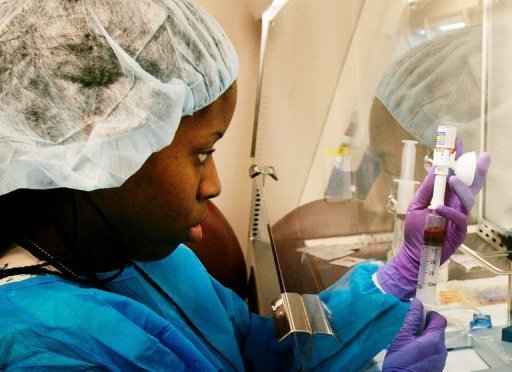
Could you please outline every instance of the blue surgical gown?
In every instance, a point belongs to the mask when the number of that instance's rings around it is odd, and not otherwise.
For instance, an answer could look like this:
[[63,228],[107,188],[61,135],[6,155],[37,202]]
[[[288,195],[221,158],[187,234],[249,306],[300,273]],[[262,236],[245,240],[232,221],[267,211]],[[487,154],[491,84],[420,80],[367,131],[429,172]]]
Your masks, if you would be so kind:
[[[191,250],[182,245],[166,258],[158,261],[136,263],[125,270],[122,275],[109,284],[107,290],[86,287],[52,275],[44,275],[0,286],[0,311],[2,322],[0,329],[0,370],[58,371],[97,370],[127,371],[134,370],[167,371],[284,371],[296,369],[302,352],[293,342],[278,343],[275,339],[272,320],[250,313],[244,301],[211,277]],[[317,370],[334,371],[357,371],[390,342],[398,330],[409,306],[375,288],[370,276],[376,271],[376,265],[364,264],[357,267],[343,285],[338,285],[322,293],[322,297],[330,309],[337,335],[337,339],[315,338],[313,350],[307,361],[307,367]]]

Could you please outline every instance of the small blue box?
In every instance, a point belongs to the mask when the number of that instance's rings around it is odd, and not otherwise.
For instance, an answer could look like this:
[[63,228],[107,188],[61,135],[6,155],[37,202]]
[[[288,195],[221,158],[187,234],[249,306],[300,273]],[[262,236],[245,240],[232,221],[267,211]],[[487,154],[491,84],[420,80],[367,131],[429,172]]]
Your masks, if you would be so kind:
[[510,327],[503,328],[502,331],[502,341],[507,342],[512,342],[512,326],[508,326]]
[[485,314],[480,313],[476,314],[473,314],[473,320],[470,321],[470,330],[483,329],[488,329],[492,328],[492,324],[491,317],[489,314]]

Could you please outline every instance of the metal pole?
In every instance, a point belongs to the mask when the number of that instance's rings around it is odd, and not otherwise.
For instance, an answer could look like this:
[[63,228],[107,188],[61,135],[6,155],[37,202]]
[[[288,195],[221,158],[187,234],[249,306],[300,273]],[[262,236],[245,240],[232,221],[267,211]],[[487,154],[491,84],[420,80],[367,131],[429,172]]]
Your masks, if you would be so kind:
[[[508,282],[507,301],[507,326],[511,326],[512,324],[512,275],[508,275]],[[510,263],[511,267],[512,267],[512,262]]]

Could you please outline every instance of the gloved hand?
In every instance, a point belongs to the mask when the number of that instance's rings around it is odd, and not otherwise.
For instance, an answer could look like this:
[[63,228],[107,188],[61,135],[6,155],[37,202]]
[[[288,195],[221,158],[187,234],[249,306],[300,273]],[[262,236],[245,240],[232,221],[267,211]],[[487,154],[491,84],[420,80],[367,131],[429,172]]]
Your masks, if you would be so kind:
[[412,303],[411,307],[402,327],[389,348],[383,363],[383,372],[441,372],[444,368],[447,356],[447,352],[445,344],[445,329],[447,324],[445,318],[435,312],[428,312],[427,315],[425,328],[421,329],[423,314],[423,306],[420,301],[415,299]]
[[[398,253],[392,260],[380,268],[377,274],[377,281],[384,291],[403,299],[411,298],[415,295],[420,261],[420,254],[424,243],[423,236],[426,218],[429,212],[428,208],[432,198],[435,175],[430,171],[417,192],[414,199],[409,207],[405,221],[404,240]],[[442,264],[451,256],[464,240],[466,235],[469,212],[473,206],[476,194],[480,191],[484,183],[490,163],[490,155],[483,152],[478,158],[475,179],[472,185],[468,187],[461,180],[454,176],[449,177],[445,199],[445,205],[436,209],[437,213],[447,219],[446,237],[443,246],[441,261]]]

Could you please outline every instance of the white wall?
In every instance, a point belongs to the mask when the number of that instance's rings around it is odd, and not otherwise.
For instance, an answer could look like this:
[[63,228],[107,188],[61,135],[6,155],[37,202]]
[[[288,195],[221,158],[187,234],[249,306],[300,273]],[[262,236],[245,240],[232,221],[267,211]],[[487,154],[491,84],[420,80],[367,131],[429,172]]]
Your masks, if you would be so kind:
[[266,190],[266,202],[271,222],[275,222],[298,205],[305,185],[307,175],[335,92],[342,63],[348,51],[357,15],[364,1],[358,0],[343,1],[335,0],[312,1],[308,0],[294,0],[289,2],[276,19],[270,31],[268,50],[265,63],[265,74],[263,83],[257,156],[257,161],[262,164],[275,166],[280,182],[267,181]]
[[512,233],[512,175],[510,162],[511,154],[510,148],[512,133],[511,119],[512,111],[512,74],[510,68],[510,61],[512,57],[512,2],[502,2],[494,4],[488,20],[489,26],[487,58],[488,68],[488,93],[486,126],[487,138],[487,149],[492,155],[492,164],[489,171],[485,199],[484,217],[498,226]]
[[301,197],[301,204],[322,198],[328,176],[332,165],[324,163],[328,160],[327,149],[333,149],[340,145],[340,140],[355,112],[360,129],[353,143],[353,170],[358,165],[364,150],[368,143],[368,124],[370,108],[374,98],[377,85],[385,71],[391,62],[395,51],[396,34],[407,3],[393,0],[367,0],[363,9],[348,55],[346,63],[343,67],[336,89],[333,102],[326,120],[314,158],[313,164],[307,177],[307,182],[304,192]]

